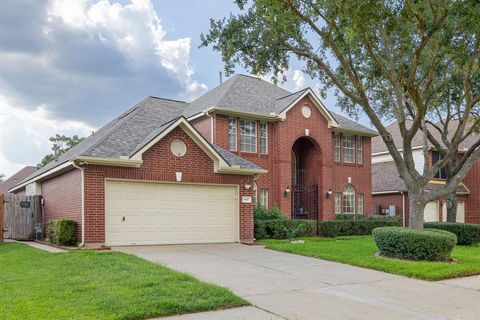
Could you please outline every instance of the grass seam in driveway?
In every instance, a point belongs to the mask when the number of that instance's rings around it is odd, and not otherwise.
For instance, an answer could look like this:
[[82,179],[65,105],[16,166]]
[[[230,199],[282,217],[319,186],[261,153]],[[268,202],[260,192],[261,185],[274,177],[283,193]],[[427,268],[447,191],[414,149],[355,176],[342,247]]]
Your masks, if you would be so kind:
[[50,253],[18,243],[0,244],[0,314],[3,319],[147,319],[157,317],[225,309],[249,305],[246,301],[234,295],[230,290],[202,282],[187,274],[178,272],[129,254],[111,251],[73,251],[62,253]]
[[303,238],[306,243],[293,243],[289,240],[264,240],[260,241],[268,249],[307,256],[385,272],[419,279],[433,281],[480,274],[480,246],[456,246],[453,251],[452,256],[458,263],[440,262],[412,261],[406,261],[378,256],[374,254],[379,251],[375,244],[372,236],[351,236],[349,237],[327,238],[317,237]]

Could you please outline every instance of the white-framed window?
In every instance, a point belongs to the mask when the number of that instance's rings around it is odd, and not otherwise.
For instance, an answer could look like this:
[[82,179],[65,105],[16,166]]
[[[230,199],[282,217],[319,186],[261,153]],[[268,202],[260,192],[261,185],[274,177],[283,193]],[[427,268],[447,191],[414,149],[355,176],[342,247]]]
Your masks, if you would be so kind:
[[245,152],[249,152],[256,153],[257,143],[256,126],[256,122],[251,120],[247,120],[241,119],[240,122],[240,151]]
[[237,151],[237,119],[235,118],[229,118],[229,150],[232,151]]
[[335,214],[341,214],[342,205],[341,204],[341,193],[337,193],[339,192],[335,193]]
[[357,164],[363,164],[363,137],[361,136],[357,136],[356,139],[356,158]]
[[267,154],[268,152],[268,127],[266,122],[261,122],[259,123],[260,141],[260,153],[263,154]]
[[347,185],[344,190],[343,193],[343,206],[342,210],[344,214],[355,214],[355,190],[351,185]]
[[359,193],[358,195],[357,204],[357,214],[364,214],[364,197],[363,193]]
[[252,202],[255,208],[257,206],[258,202],[258,188],[256,182],[253,182],[252,190],[253,192]]
[[341,154],[340,135],[339,133],[335,133],[334,138],[334,155],[336,163],[341,161]]
[[259,202],[260,205],[266,209],[268,209],[268,197],[269,193],[268,189],[260,189]]
[[344,135],[343,138],[343,146],[344,162],[349,163],[354,163],[355,161],[355,153],[354,155],[355,149],[353,136]]
[[291,167],[292,185],[296,185],[297,183],[297,158],[295,153],[292,149],[291,154]]

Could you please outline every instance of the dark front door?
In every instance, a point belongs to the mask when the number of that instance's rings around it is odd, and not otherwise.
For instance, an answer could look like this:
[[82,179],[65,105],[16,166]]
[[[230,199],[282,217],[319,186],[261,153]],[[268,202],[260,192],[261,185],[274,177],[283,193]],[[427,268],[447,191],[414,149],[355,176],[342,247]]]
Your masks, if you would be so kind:
[[317,220],[318,216],[318,185],[310,185],[307,183],[308,179],[306,179],[306,170],[301,169],[297,170],[296,179],[296,184],[292,185],[292,219],[302,219]]

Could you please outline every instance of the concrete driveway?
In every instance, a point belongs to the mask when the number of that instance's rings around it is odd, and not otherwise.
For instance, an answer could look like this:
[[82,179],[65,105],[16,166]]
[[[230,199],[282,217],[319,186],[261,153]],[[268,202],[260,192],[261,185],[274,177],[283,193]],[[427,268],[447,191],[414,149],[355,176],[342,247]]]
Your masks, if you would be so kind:
[[455,319],[480,319],[480,291],[448,282],[437,283],[411,279],[375,271],[307,257],[268,250],[260,246],[249,246],[238,244],[219,244],[217,245],[194,245],[123,247],[114,249],[123,251],[192,275],[201,280],[229,288],[235,293],[260,308],[287,319]]

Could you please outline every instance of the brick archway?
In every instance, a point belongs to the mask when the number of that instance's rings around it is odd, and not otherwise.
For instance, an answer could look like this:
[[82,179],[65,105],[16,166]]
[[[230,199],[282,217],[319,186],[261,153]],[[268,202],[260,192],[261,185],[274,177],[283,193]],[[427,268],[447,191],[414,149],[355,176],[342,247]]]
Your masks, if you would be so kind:
[[291,215],[293,219],[306,219],[317,220],[319,212],[320,206],[318,194],[321,183],[321,175],[322,153],[319,145],[312,137],[302,136],[295,140],[291,149],[291,184],[292,188],[291,195]]

